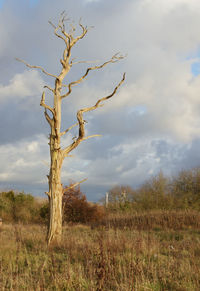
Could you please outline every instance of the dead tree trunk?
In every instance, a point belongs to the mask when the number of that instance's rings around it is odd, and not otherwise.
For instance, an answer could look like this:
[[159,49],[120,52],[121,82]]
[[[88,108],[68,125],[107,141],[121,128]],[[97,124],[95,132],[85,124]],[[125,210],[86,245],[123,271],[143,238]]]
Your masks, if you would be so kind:
[[[79,23],[82,32],[79,36],[75,37],[74,36],[76,29],[71,23],[71,28],[68,33],[65,28],[65,23],[67,20],[65,13],[62,13],[59,22],[57,26],[49,22],[53,26],[55,35],[64,41],[65,45],[62,58],[60,62],[62,66],[60,74],[58,76],[47,72],[46,70],[39,66],[34,66],[29,64],[22,60],[18,59],[16,60],[23,62],[27,67],[41,70],[45,74],[51,77],[55,78],[55,83],[54,88],[47,86],[44,87],[52,92],[54,100],[54,105],[51,107],[45,103],[45,92],[43,92],[40,104],[45,109],[44,113],[45,117],[51,128],[51,133],[49,138],[50,154],[50,169],[48,177],[49,185],[49,191],[45,193],[48,195],[50,208],[50,214],[47,237],[47,241],[48,245],[60,242],[62,233],[62,203],[63,189],[61,181],[61,170],[64,159],[70,156],[69,153],[73,150],[83,141],[90,138],[98,136],[98,135],[85,136],[85,121],[83,117],[84,113],[97,109],[99,107],[103,106],[102,102],[112,97],[117,91],[125,79],[125,73],[122,79],[114,89],[111,94],[98,100],[93,106],[78,110],[77,115],[77,122],[61,133],[61,106],[62,100],[70,95],[73,87],[81,83],[88,75],[93,70],[98,70],[111,63],[114,63],[123,58],[123,56],[116,54],[109,60],[100,65],[87,68],[85,73],[79,79],[68,84],[63,83],[64,79],[69,72],[72,66],[79,63],[89,63],[85,61],[79,61],[75,62],[71,57],[71,51],[74,45],[86,35],[88,31],[88,28]],[[61,137],[68,133],[74,126],[78,126],[78,134],[71,144],[64,148],[61,148]],[[70,186],[71,188],[82,182],[82,181]]]
[[48,192],[50,204],[49,205],[50,212],[47,239],[48,242],[54,241],[59,244],[61,238],[62,230],[62,198],[63,194],[62,192],[61,175],[61,171],[63,160],[63,156],[60,147],[57,147],[58,143],[56,140],[56,136],[54,131],[54,133],[51,133],[50,140],[50,154],[51,160],[49,176],[48,175],[49,183],[49,192]]

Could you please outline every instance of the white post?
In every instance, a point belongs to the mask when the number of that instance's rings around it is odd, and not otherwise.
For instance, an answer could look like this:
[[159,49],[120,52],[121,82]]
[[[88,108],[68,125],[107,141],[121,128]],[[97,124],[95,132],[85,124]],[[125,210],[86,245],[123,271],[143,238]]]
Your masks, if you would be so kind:
[[106,192],[106,199],[105,200],[106,208],[108,208],[108,204],[109,200],[108,202],[109,194],[110,193]]
[[127,202],[126,201],[126,190],[124,190],[122,191],[122,195],[123,203]]

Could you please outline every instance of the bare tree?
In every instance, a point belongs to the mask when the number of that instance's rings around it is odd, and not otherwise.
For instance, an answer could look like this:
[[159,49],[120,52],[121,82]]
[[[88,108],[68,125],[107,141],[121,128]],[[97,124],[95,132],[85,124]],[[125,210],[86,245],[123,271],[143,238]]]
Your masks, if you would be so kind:
[[[51,130],[49,137],[50,155],[51,160],[50,167],[50,171],[48,176],[49,190],[46,194],[48,195],[50,206],[50,216],[48,228],[47,239],[48,245],[60,242],[62,233],[62,205],[63,189],[61,181],[61,169],[65,157],[69,157],[70,152],[74,150],[81,142],[100,135],[94,135],[86,136],[85,131],[85,121],[83,117],[84,113],[95,110],[99,107],[103,106],[103,102],[111,98],[117,91],[125,79],[125,74],[124,72],[123,77],[114,89],[111,94],[98,100],[93,106],[80,109],[77,113],[77,122],[66,129],[65,131],[61,132],[61,107],[63,99],[70,95],[73,87],[79,84],[86,79],[86,78],[91,71],[101,69],[107,65],[118,61],[124,57],[122,55],[116,54],[102,64],[94,66],[88,67],[83,75],[78,80],[65,84],[64,79],[69,72],[72,66],[79,63],[88,63],[85,61],[75,61],[71,56],[72,49],[78,41],[84,38],[88,32],[89,28],[87,26],[83,26],[81,22],[78,23],[81,30],[81,34],[75,37],[76,27],[72,24],[69,25],[69,31],[65,27],[66,22],[68,20],[64,11],[60,17],[58,24],[56,25],[49,21],[49,24],[54,28],[54,34],[64,42],[65,46],[62,57],[60,60],[62,67],[59,75],[55,75],[48,72],[42,67],[29,64],[23,60],[17,59],[19,61],[23,62],[28,68],[41,70],[45,75],[55,78],[55,84],[54,88],[47,86],[43,86],[53,94],[53,107],[51,107],[45,103],[45,92],[43,92],[40,104],[44,109],[44,114]],[[61,148],[61,138],[77,125],[78,129],[78,137],[72,140],[71,144],[64,148]],[[72,187],[84,181],[75,183]]]

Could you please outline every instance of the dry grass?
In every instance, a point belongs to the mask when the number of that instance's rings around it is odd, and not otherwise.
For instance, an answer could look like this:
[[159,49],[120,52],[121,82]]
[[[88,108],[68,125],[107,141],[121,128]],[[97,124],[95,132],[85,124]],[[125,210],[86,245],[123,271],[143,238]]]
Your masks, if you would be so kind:
[[[200,290],[200,229],[198,224],[190,222],[198,221],[198,213],[195,221],[192,213],[193,218],[188,224],[184,222],[184,227],[173,227],[173,223],[170,228],[162,229],[163,222],[160,215],[159,223],[155,213],[156,223],[152,223],[152,227],[144,227],[134,229],[133,224],[129,228],[121,222],[120,227],[109,228],[102,226],[92,229],[88,226],[78,225],[64,227],[63,241],[61,245],[48,250],[44,244],[46,227],[31,225],[26,226],[18,225],[14,226],[8,225],[3,226],[0,233],[0,290],[29,290],[68,290],[72,291],[85,290],[102,290],[137,291],[150,290],[195,291]],[[143,214],[139,223],[144,224],[145,215]],[[168,213],[170,219],[175,213]]]
[[118,213],[110,212],[109,211],[105,219],[93,224],[94,227],[102,225],[102,226],[120,229],[127,228],[134,230],[151,230],[159,228],[163,230],[173,229],[174,230],[182,230],[190,228],[200,229],[200,212],[194,211],[179,211],[174,210],[170,211],[164,211],[159,210],[153,211],[132,214],[127,212],[125,213],[116,212]]

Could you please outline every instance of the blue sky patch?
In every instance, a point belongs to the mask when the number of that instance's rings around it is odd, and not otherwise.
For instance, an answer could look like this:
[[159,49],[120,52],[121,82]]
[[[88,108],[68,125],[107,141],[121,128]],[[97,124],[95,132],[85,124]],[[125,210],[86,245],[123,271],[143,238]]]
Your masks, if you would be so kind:
[[195,63],[191,64],[191,71],[193,75],[193,76],[197,77],[196,76],[200,75],[200,62],[193,62]]
[[5,0],[0,0],[0,7],[1,9],[3,5]]
[[128,112],[130,114],[134,114],[132,113],[139,115],[145,115],[143,114],[147,113],[147,107],[143,105],[136,105],[138,106],[133,106],[129,107]]
[[[37,5],[39,1],[40,0],[30,0],[30,5],[33,6]],[[2,0],[0,0],[0,1],[1,1]]]

